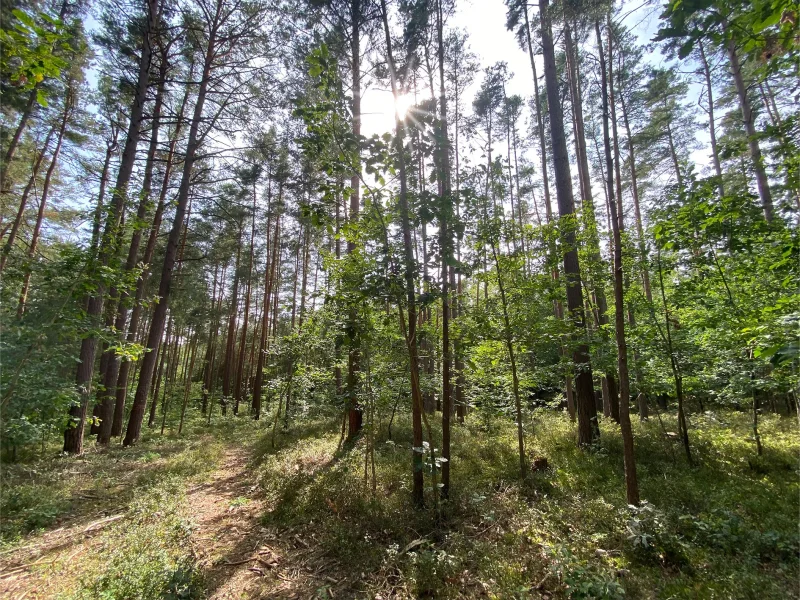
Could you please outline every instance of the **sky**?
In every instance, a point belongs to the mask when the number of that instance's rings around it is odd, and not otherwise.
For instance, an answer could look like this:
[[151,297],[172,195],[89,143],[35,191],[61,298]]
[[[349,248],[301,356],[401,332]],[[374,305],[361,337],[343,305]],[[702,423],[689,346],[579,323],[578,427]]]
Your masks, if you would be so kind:
[[[517,94],[527,99],[534,95],[534,87],[528,54],[518,44],[513,33],[506,29],[506,8],[504,0],[458,0],[456,11],[447,22],[447,26],[468,31],[470,48],[479,58],[482,68],[504,60],[513,76],[507,86],[508,95]],[[362,133],[367,136],[392,131],[394,126],[393,102],[390,91],[373,88],[366,90],[362,100]],[[660,2],[625,2],[631,7],[625,10],[624,24],[635,32],[641,43],[645,44],[652,40],[659,27]],[[708,166],[709,162],[707,132],[701,130],[697,138],[704,147],[694,151],[690,157],[697,165]],[[465,104],[469,105],[479,86],[482,78],[480,74],[465,95]],[[658,67],[666,62],[659,51],[649,53],[646,60]],[[544,74],[541,55],[535,57],[537,64],[537,73],[541,79]],[[690,88],[690,98],[694,103],[700,92],[698,85]],[[538,18],[538,11],[534,8],[531,13],[531,18]],[[556,40],[557,47],[561,41]]]

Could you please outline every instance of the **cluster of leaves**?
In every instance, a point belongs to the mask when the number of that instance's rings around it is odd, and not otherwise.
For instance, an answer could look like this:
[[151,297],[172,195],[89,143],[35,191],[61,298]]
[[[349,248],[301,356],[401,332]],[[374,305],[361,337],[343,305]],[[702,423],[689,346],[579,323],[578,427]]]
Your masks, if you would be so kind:
[[70,35],[61,21],[43,12],[36,13],[32,15],[22,10],[16,9],[12,11],[14,18],[11,22],[11,27],[0,29],[0,75],[12,86],[22,91],[30,90],[37,87],[37,101],[43,106],[47,106],[46,91],[38,86],[46,78],[58,77],[67,64],[62,56],[70,51]]

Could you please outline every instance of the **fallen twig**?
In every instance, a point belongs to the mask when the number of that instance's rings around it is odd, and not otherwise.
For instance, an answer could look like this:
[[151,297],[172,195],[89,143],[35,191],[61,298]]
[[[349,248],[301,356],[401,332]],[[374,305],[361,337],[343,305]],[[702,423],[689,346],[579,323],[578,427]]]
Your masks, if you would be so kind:
[[126,515],[122,514],[112,516],[96,521],[88,526],[82,533],[85,534],[92,530],[123,518]]
[[232,562],[226,562],[222,564],[225,566],[235,566],[247,563],[257,559],[257,557],[252,557],[238,561]]

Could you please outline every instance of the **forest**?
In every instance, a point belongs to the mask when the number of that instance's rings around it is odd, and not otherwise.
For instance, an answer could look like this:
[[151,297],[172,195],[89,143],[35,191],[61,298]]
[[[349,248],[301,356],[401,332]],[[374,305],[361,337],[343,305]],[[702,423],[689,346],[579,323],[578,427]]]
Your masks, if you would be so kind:
[[167,0],[2,0],[0,18],[0,597],[12,599],[436,598],[783,599],[800,595],[800,4],[795,0]]

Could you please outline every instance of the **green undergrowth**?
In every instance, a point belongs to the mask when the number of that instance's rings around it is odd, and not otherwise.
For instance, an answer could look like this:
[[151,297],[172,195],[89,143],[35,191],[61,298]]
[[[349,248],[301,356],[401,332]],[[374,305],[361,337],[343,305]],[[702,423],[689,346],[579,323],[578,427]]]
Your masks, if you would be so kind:
[[117,441],[106,450],[97,450],[93,438],[86,437],[84,454],[77,458],[61,454],[56,446],[48,447],[42,454],[14,464],[3,464],[0,479],[0,546],[8,549],[25,541],[30,534],[68,522],[91,519],[110,505],[121,511],[133,497],[134,493],[158,485],[167,477],[195,478],[203,476],[217,468],[227,439],[233,435],[234,424],[221,426],[210,435],[200,422],[191,423],[180,438],[169,430],[163,437],[157,430],[146,430],[140,443],[131,448],[122,448]]
[[547,458],[548,467],[519,481],[515,426],[507,422],[472,419],[453,430],[452,493],[448,503],[434,504],[430,473],[426,473],[426,509],[416,511],[411,505],[411,443],[409,422],[395,420],[393,441],[381,429],[375,442],[376,490],[372,493],[371,472],[365,473],[366,438],[338,451],[339,426],[316,423],[295,426],[288,434],[279,435],[275,449],[268,434],[256,447],[259,478],[270,507],[262,520],[267,527],[303,531],[338,561],[344,575],[355,581],[352,590],[356,597],[391,594],[411,598],[444,598],[469,597],[522,598],[548,596],[571,598],[788,598],[798,586],[798,441],[796,420],[765,415],[761,424],[765,455],[757,458],[746,414],[722,411],[691,416],[690,433],[696,466],[688,467],[683,449],[664,432],[676,430],[674,414],[634,426],[642,505],[634,509],[625,503],[620,435],[616,425],[603,422],[601,442],[588,452],[575,448],[574,427],[564,415],[538,411],[533,422],[526,423],[528,455]]
[[[193,525],[183,492],[190,482],[201,480],[219,467],[226,449],[243,448],[252,456],[248,471],[257,479],[265,508],[261,524],[280,540],[302,538],[317,559],[336,562],[325,571],[340,583],[335,597],[360,598],[634,598],[781,599],[794,596],[798,585],[799,437],[796,420],[764,414],[760,423],[764,455],[757,457],[747,414],[723,410],[689,416],[694,467],[688,466],[682,446],[667,434],[676,430],[674,413],[634,426],[642,505],[633,509],[625,501],[620,435],[617,425],[603,421],[601,441],[589,451],[576,448],[574,426],[564,414],[537,410],[525,424],[528,462],[548,465],[520,480],[515,426],[506,420],[471,416],[464,425],[453,425],[450,500],[435,503],[432,472],[426,471],[426,506],[420,510],[411,505],[411,429],[406,418],[395,418],[390,440],[385,422],[375,430],[375,487],[367,464],[369,430],[353,442],[340,444],[340,422],[336,418],[300,420],[272,431],[272,419],[254,422],[244,417],[216,417],[210,430],[200,419],[189,422],[182,437],[149,431],[134,449],[89,450],[79,459],[51,455],[39,460],[4,466],[2,493],[2,531],[7,549],[30,539],[28,533],[73,522],[88,523],[104,515],[125,514],[101,532],[78,569],[62,586],[63,598],[203,598],[202,583],[188,541]],[[231,498],[231,506],[245,505],[250,497]]]
[[77,590],[60,595],[61,600],[92,600],[100,598],[119,600],[175,600],[201,597],[203,588],[201,575],[195,566],[195,561],[190,549],[191,521],[188,516],[183,481],[180,476],[170,475],[147,489],[135,494],[124,519],[103,533],[101,541],[84,565]]

